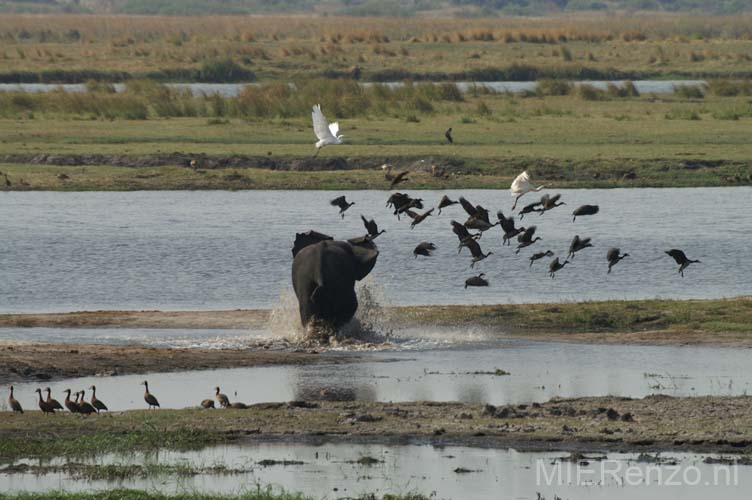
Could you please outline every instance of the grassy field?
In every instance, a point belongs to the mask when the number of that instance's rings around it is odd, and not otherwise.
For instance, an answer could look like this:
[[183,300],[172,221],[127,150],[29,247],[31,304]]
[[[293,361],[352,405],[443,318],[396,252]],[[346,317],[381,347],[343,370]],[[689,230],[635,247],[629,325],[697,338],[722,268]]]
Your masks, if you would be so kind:
[[[545,76],[579,78],[695,76],[751,75],[749,62],[752,57],[752,18],[749,14],[727,17],[658,13],[626,14],[584,13],[542,18],[418,19],[287,16],[188,17],[57,15],[4,15],[0,21],[0,81],[85,81],[89,78],[116,80],[148,76],[171,81],[240,81],[352,76],[381,81],[406,79],[527,80]],[[232,61],[232,66],[217,67],[216,61]]]
[[[707,96],[701,99],[672,96],[587,100],[575,95],[531,97],[467,94],[459,101],[439,101],[432,112],[371,112],[340,120],[347,144],[323,149],[316,163],[311,161],[314,137],[308,117],[239,119],[230,117],[219,121],[205,117],[159,118],[140,120],[85,119],[81,116],[37,113],[33,118],[0,118],[0,170],[10,176],[10,189],[99,190],[168,189],[357,189],[388,188],[378,167],[385,162],[418,171],[404,188],[505,188],[518,172],[527,168],[538,181],[561,187],[636,187],[749,185],[752,179],[749,159],[752,155],[752,107],[746,97]],[[431,176],[428,167],[434,163],[451,173],[445,180]],[[217,159],[242,157],[228,168],[214,168]],[[293,171],[295,160],[306,161],[315,172]],[[455,144],[446,144],[442,132],[452,126]],[[338,171],[327,170],[326,161],[342,157]],[[63,166],[49,165],[47,155],[61,157]],[[199,161],[198,170],[186,168],[190,157]],[[104,155],[97,161],[80,157],[87,155]],[[128,167],[122,167],[124,157],[132,159]]]

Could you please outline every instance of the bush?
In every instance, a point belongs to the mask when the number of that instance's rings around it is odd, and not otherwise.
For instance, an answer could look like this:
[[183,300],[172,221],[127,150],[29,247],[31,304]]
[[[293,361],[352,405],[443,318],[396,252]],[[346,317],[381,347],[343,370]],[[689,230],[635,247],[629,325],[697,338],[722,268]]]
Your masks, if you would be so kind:
[[584,100],[594,101],[597,100],[602,100],[606,97],[606,93],[589,84],[580,84],[575,87],[575,95],[579,97]]
[[197,80],[201,82],[220,83],[246,81],[254,81],[255,77],[254,73],[241,66],[229,57],[222,58],[206,59],[202,62],[199,72]]
[[567,81],[557,80],[541,80],[537,82],[536,90],[536,94],[540,96],[558,96],[569,95],[573,90],[573,85]]
[[748,96],[752,95],[752,81],[747,80],[745,81],[717,80],[711,80],[707,82],[706,87],[708,93],[718,96],[728,97],[739,96]]
[[453,83],[443,83],[439,85],[439,90],[440,96],[442,100],[453,101],[459,102],[464,101],[464,97],[462,93],[457,85]]

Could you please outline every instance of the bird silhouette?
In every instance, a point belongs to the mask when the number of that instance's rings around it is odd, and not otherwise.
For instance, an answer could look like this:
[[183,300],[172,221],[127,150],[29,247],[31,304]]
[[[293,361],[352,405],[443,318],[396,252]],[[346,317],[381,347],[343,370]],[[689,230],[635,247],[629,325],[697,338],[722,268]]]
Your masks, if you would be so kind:
[[343,143],[344,135],[338,135],[339,131],[339,126],[338,122],[329,124],[322,112],[320,104],[313,106],[312,117],[314,132],[318,140],[315,144],[316,150],[314,157],[315,158],[323,147],[329,145],[338,145]]
[[599,206],[595,205],[582,205],[573,211],[573,223],[578,216],[593,215],[599,213]]
[[607,252],[608,270],[607,274],[611,272],[612,267],[618,263],[622,259],[629,256],[628,252],[620,255],[620,248],[611,247]]
[[542,209],[537,209],[536,207],[540,206],[542,202],[538,201],[527,205],[522,208],[518,214],[520,216],[520,220],[522,220],[523,219],[525,214],[533,212],[541,212]]
[[690,264],[695,263],[700,263],[700,260],[690,260],[682,250],[676,249],[671,249],[671,250],[664,252],[673,258],[679,266],[679,273],[684,278],[684,271]]
[[368,220],[361,214],[361,218],[366,229],[370,239],[374,239],[387,231],[384,230],[379,231],[378,226],[373,219]]
[[515,209],[518,201],[522,196],[530,192],[537,192],[546,187],[542,185],[537,187],[532,184],[530,177],[526,170],[524,171],[514,179],[510,187],[510,193],[515,199],[512,209],[513,211]]
[[438,205],[438,214],[440,215],[443,208],[445,208],[452,205],[458,204],[460,202],[451,200],[447,195],[444,195],[441,199]]
[[416,259],[419,255],[427,257],[431,256],[436,247],[433,243],[427,242],[422,242],[417,245],[413,251],[414,256]]
[[489,282],[484,278],[485,273],[480,273],[479,275],[470,277],[471,278],[466,279],[464,287],[466,289],[469,287],[485,287],[489,286]]
[[543,215],[547,211],[562,205],[564,205],[567,203],[561,202],[562,203],[557,203],[561,196],[559,193],[553,196],[547,194],[542,196],[540,201],[541,209],[539,212],[539,215]]
[[393,167],[387,164],[382,165],[382,169],[385,169],[385,179],[390,182],[390,190],[395,188],[394,187],[399,184],[405,182],[409,180],[406,176],[408,175],[409,171],[403,171],[396,174],[392,174],[391,171]]
[[497,217],[504,233],[503,238],[503,245],[511,245],[511,239],[517,236],[521,233],[525,231],[524,227],[515,228],[514,216],[505,217],[502,211],[497,211]]
[[549,275],[553,280],[555,277],[555,273],[560,270],[564,268],[565,265],[569,263],[569,262],[570,261],[566,260],[562,263],[561,264],[558,257],[557,257],[550,263],[549,268]]
[[536,226],[530,226],[517,236],[518,245],[515,253],[519,254],[520,250],[535,243],[537,241],[543,239],[539,237],[533,238],[537,228]]
[[431,216],[434,209],[432,208],[421,214],[415,212],[410,210],[407,211],[407,213],[413,220],[411,224],[411,230],[417,225],[424,221],[427,217]]
[[452,231],[456,234],[460,242],[458,247],[458,251],[461,251],[462,248],[467,245],[468,242],[476,240],[480,237],[480,233],[471,234],[466,227],[462,224],[452,219],[451,223],[452,227]]
[[472,255],[472,260],[470,268],[474,268],[475,263],[482,261],[494,253],[489,251],[487,254],[484,254],[479,244],[475,239],[470,239],[465,245],[470,251]]
[[529,267],[532,267],[533,263],[538,260],[542,258],[549,257],[551,257],[555,254],[550,250],[548,250],[544,252],[539,252],[532,255],[529,259],[530,262]]
[[356,202],[348,203],[344,195],[336,198],[330,201],[330,204],[339,208],[340,209],[339,213],[343,219],[345,211],[355,204]]
[[452,129],[450,126],[445,132],[445,137],[449,144],[453,144],[454,141],[452,135]]
[[590,242],[592,238],[580,238],[579,235],[575,235],[570,245],[569,249],[569,253],[567,258],[574,258],[576,252],[580,251],[588,247],[594,246]]

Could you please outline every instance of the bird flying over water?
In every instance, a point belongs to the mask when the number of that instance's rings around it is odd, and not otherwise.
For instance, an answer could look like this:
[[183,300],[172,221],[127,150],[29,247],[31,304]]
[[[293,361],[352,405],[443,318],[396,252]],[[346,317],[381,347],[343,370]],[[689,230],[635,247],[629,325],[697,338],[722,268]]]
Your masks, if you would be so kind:
[[514,216],[505,217],[502,211],[497,211],[497,217],[504,233],[503,240],[503,245],[511,245],[510,240],[516,236],[525,231],[524,227],[515,228]]
[[515,253],[519,254],[520,250],[535,243],[537,241],[543,239],[539,237],[532,238],[537,230],[537,226],[530,226],[517,236],[518,245]]
[[550,250],[548,250],[544,252],[539,252],[532,255],[529,259],[530,262],[529,267],[532,267],[533,263],[541,258],[550,257],[554,256],[554,253]]
[[573,223],[578,216],[593,215],[599,213],[599,206],[595,205],[582,205],[573,211]]
[[523,195],[529,192],[537,192],[546,187],[542,185],[537,187],[532,184],[530,177],[526,170],[524,171],[515,178],[510,187],[510,192],[512,197],[516,197],[512,209],[513,210],[515,209],[518,201]]
[[607,252],[608,270],[607,274],[611,272],[612,267],[618,263],[621,260],[630,255],[627,253],[623,253],[625,254],[620,255],[620,248],[611,247]]
[[580,238],[579,235],[575,235],[570,245],[569,249],[568,258],[574,258],[575,253],[588,247],[594,246],[590,242],[592,238]]
[[684,277],[683,271],[691,264],[694,263],[700,263],[700,260],[690,260],[682,250],[676,249],[671,249],[671,250],[664,252],[672,257],[679,266],[679,274]]
[[361,218],[366,229],[368,233],[368,237],[371,239],[374,239],[386,231],[384,230],[379,231],[378,225],[376,223],[373,219],[367,219],[361,214]]
[[344,218],[344,212],[356,203],[354,202],[348,203],[344,195],[336,198],[330,201],[330,204],[339,208],[340,210],[339,214]]
[[440,215],[442,209],[447,207],[459,203],[456,201],[454,201],[450,199],[447,195],[444,195],[441,199],[438,205],[438,214]]
[[313,106],[312,117],[314,131],[318,140],[315,145],[317,149],[316,153],[314,157],[318,155],[322,147],[329,145],[338,145],[343,143],[344,135],[338,135],[339,131],[339,126],[338,122],[329,124],[326,118],[322,113],[320,104]]
[[555,278],[555,273],[560,270],[564,268],[565,265],[569,263],[569,262],[570,261],[566,260],[562,263],[561,264],[558,257],[557,257],[550,263],[549,268],[549,275],[552,279]]
[[541,209],[538,214],[541,215],[547,211],[557,207],[566,204],[563,202],[557,203],[561,196],[559,193],[553,196],[547,194],[542,196],[540,201]]
[[420,242],[415,248],[413,252],[416,259],[418,255],[421,255],[427,257],[431,256],[436,247],[433,243],[427,242]]

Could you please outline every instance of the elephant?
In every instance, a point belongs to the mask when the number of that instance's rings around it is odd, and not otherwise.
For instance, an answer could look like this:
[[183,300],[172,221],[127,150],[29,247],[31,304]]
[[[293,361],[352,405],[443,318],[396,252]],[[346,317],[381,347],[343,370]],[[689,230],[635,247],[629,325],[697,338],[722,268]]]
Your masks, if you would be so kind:
[[293,249],[292,278],[293,287],[299,303],[300,320],[306,327],[312,320],[336,330],[348,323],[357,312],[358,302],[354,287],[356,282],[366,277],[374,268],[379,252],[373,241],[366,236],[345,241],[334,240],[331,236],[313,231],[297,234]]

